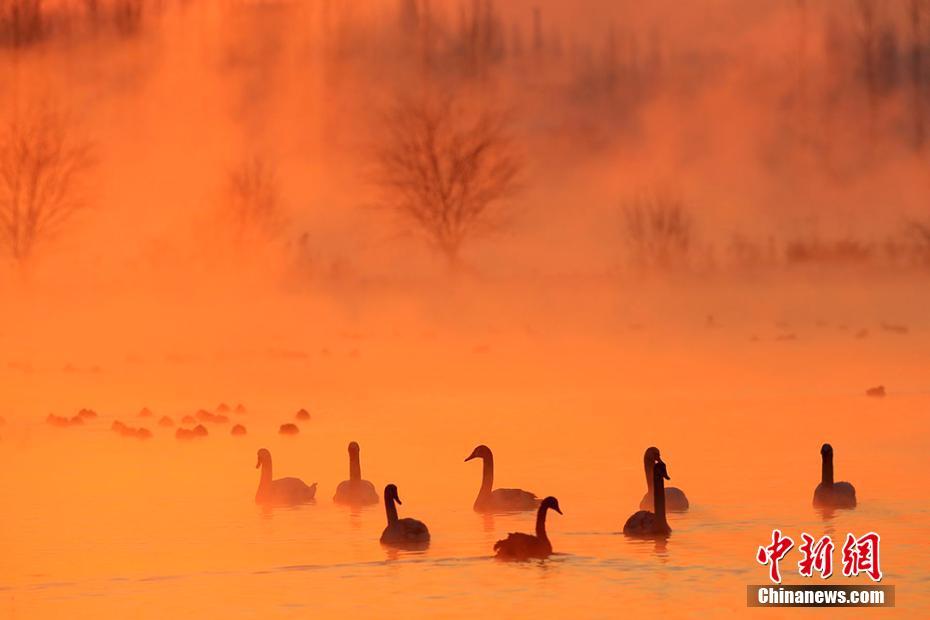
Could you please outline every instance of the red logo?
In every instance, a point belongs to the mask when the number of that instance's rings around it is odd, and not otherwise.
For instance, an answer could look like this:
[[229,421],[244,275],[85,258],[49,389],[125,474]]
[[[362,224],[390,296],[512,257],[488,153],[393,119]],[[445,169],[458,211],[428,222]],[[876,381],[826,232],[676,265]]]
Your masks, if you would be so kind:
[[789,537],[783,537],[780,530],[776,529],[772,531],[772,541],[771,545],[765,547],[759,546],[756,558],[759,563],[763,565],[769,565],[770,579],[775,583],[781,583],[781,577],[779,567],[779,563],[793,546],[795,542]]
[[828,579],[833,574],[833,556],[834,544],[829,535],[824,536],[815,543],[813,537],[806,533],[802,533],[801,537],[803,542],[799,549],[804,556],[798,563],[800,576],[811,577],[815,570],[820,573],[822,579]]
[[847,536],[842,552],[843,556],[843,574],[848,577],[857,575],[861,572],[866,573],[872,580],[877,582],[881,580],[883,576],[880,566],[879,552],[880,544],[880,536],[874,532],[870,532],[857,539],[850,532]]
[[[874,532],[870,532],[858,538],[848,532],[842,551],[843,575],[851,578],[865,572],[873,581],[880,582],[883,576],[880,564],[880,536]],[[815,541],[814,537],[807,533],[801,533],[802,544],[798,547],[803,557],[797,563],[799,574],[804,577],[812,577],[815,571],[820,574],[821,579],[827,579],[833,575],[833,553],[836,546],[830,536],[826,535]],[[780,529],[773,529],[771,544],[758,547],[756,559],[760,564],[769,566],[769,577],[772,582],[778,584],[782,581],[779,563],[785,558],[794,545],[792,538],[783,535]]]

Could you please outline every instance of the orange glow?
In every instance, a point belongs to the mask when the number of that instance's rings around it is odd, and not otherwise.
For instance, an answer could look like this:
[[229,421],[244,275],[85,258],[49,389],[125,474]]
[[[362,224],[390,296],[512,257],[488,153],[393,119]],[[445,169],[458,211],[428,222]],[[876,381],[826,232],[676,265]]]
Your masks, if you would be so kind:
[[[881,532],[887,582],[897,586],[899,614],[917,618],[930,604],[927,588],[927,355],[930,327],[925,307],[930,231],[930,112],[925,145],[920,139],[911,80],[909,3],[878,3],[874,84],[865,83],[858,48],[866,27],[855,3],[713,0],[688,2],[290,1],[104,2],[93,20],[84,2],[45,2],[41,29],[14,31],[0,12],[0,121],[19,132],[0,135],[0,154],[38,118],[53,118],[89,156],[67,188],[74,214],[20,259],[0,240],[0,618],[331,617],[609,617],[618,614],[720,617],[745,614],[745,585],[765,583],[754,554],[776,526],[793,536]],[[455,101],[454,119],[500,118],[519,173],[448,261],[397,203],[377,158],[391,134],[384,114],[397,100],[440,93]],[[534,514],[480,515],[473,510],[482,468],[462,461],[481,443],[495,451],[495,486],[556,496],[562,511],[546,521],[555,555],[542,562],[507,564],[492,560],[494,542],[513,532],[533,532]],[[377,543],[386,521],[382,503],[355,509],[332,503],[338,483],[349,478],[348,442],[361,445],[361,478],[400,489],[399,516],[421,519],[432,534],[426,550],[392,550]],[[668,541],[630,541],[620,532],[644,494],[643,450],[659,445],[673,485],[686,490],[692,509],[671,516]],[[256,505],[256,450],[272,452],[275,476],[319,484],[315,503],[285,508]],[[829,441],[836,451],[836,478],[856,484],[859,507],[826,515],[810,507],[820,472],[820,444]],[[682,216],[655,238],[636,239],[631,214],[663,210]],[[783,564],[787,584],[803,582],[792,565]],[[177,439],[200,423],[208,435]],[[0,218],[10,193],[0,181]],[[865,396],[880,384],[888,396]]]

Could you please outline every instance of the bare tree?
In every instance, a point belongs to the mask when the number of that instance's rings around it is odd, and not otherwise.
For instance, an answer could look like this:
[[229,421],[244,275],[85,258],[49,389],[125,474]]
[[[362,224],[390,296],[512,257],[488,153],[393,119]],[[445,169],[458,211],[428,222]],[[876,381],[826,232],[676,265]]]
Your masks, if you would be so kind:
[[911,0],[909,14],[912,38],[911,45],[911,78],[913,93],[914,148],[919,151],[923,146],[925,139],[925,116],[926,112],[924,98],[925,84],[923,50],[924,46],[923,27],[923,18],[927,8],[926,0]]
[[656,268],[665,269],[685,266],[691,247],[693,231],[692,219],[686,206],[680,199],[665,193],[655,192],[641,194],[626,202],[623,207],[623,219],[626,238],[635,261],[641,268]]
[[930,220],[915,220],[907,221],[907,230],[910,244],[910,248],[916,262],[921,266],[930,266]]
[[38,245],[58,233],[83,205],[77,195],[79,177],[90,164],[89,149],[86,144],[71,137],[61,116],[48,112],[34,112],[27,116],[16,115],[0,133],[0,248],[5,250],[20,264],[26,263],[33,255]]
[[387,194],[387,204],[421,231],[453,268],[459,263],[462,247],[466,240],[489,227],[499,203],[514,190],[521,163],[508,135],[506,117],[483,107],[471,118],[455,107],[450,97],[428,98],[400,101],[386,115],[387,134],[383,145],[376,153],[379,166],[379,181]]
[[226,188],[226,213],[232,226],[235,239],[238,243],[270,240],[280,232],[283,224],[283,218],[280,206],[277,178],[273,167],[260,157],[254,157],[244,161],[228,173]]
[[859,39],[861,47],[861,65],[865,83],[869,117],[868,132],[870,143],[874,141],[877,120],[878,98],[878,88],[877,61],[879,40],[877,10],[876,0],[857,0],[856,5],[859,23]]
[[42,16],[42,0],[0,0],[0,45],[16,48],[23,47],[37,41],[41,38],[43,29]]

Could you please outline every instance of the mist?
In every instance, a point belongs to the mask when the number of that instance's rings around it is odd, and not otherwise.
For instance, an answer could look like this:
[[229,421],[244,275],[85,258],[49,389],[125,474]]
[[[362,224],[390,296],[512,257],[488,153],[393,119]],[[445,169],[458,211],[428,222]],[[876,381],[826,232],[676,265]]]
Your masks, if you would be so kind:
[[[719,323],[744,325],[740,339],[793,334],[792,321],[851,331],[909,318],[899,305],[927,275],[930,196],[925,131],[930,16],[916,3],[661,2],[646,9],[636,3],[586,1],[568,7],[556,2],[249,2],[15,2],[2,13],[2,115],[10,128],[47,127],[81,158],[66,187],[67,215],[17,255],[6,242],[1,282],[9,377],[32,371],[101,373],[144,360],[170,365],[245,354],[300,360],[365,354],[354,338],[387,337],[398,346],[438,332],[457,342],[452,351],[484,351],[524,337],[549,338],[563,332],[595,342],[659,325],[677,325],[689,337]],[[450,125],[493,112],[516,173],[462,234],[451,263],[385,185],[378,155],[390,138],[392,105],[442,96],[451,104]]]

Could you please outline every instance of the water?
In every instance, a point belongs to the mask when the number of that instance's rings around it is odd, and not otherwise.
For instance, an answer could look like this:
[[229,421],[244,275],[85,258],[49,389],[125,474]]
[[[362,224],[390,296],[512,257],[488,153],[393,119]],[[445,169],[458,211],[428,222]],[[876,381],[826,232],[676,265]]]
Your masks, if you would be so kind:
[[[412,330],[333,336],[326,343],[314,342],[311,356],[280,358],[273,346],[225,356],[201,353],[184,363],[151,353],[144,361],[105,355],[99,372],[62,373],[55,353],[37,357],[30,372],[5,368],[7,426],[0,428],[0,493],[5,501],[0,526],[0,618],[110,617],[446,617],[495,616],[608,617],[647,613],[674,616],[790,615],[786,610],[747,610],[745,585],[765,583],[767,571],[753,557],[775,526],[798,541],[801,532],[832,535],[840,547],[846,533],[880,532],[884,583],[897,586],[897,617],[926,617],[930,606],[926,448],[928,441],[925,355],[929,337],[918,328],[905,338],[880,335],[858,342],[848,332],[801,327],[797,342],[776,341],[772,326],[754,325],[718,332],[623,328],[604,339],[569,333],[537,335],[474,329],[424,334]],[[480,516],[470,509],[480,483],[481,465],[463,460],[479,442],[491,445],[496,457],[496,486],[516,486],[559,498],[565,516],[551,514],[547,525],[556,554],[548,560],[505,565],[492,559],[492,544],[512,531],[533,532],[533,514]],[[385,519],[381,505],[354,511],[331,503],[335,486],[348,475],[346,444],[352,439],[362,444],[362,474],[380,489],[389,481],[400,487],[400,515],[423,519],[432,531],[432,545],[424,552],[391,551],[377,543]],[[643,495],[642,451],[650,444],[660,445],[672,479],[691,499],[692,511],[669,518],[674,534],[665,542],[627,540],[619,531]],[[227,425],[213,425],[206,441],[177,442],[172,431],[133,417],[143,405],[173,417],[243,397],[249,413],[230,416],[250,428],[246,438],[230,437]],[[316,504],[267,511],[254,505],[257,448],[272,450],[276,475],[320,482]],[[828,440],[836,447],[836,478],[856,484],[859,508],[826,516],[809,506],[820,472],[819,445]],[[81,428],[53,429],[41,422],[47,412],[70,413],[85,405],[99,410],[101,417]],[[156,435],[147,443],[118,437],[108,427],[116,419],[149,425]],[[297,437],[280,437],[274,431],[304,405],[314,414]],[[799,583],[796,548],[781,565],[786,583]],[[864,388],[886,381],[891,395],[883,400],[865,398]],[[835,575],[829,583],[870,583]]]

